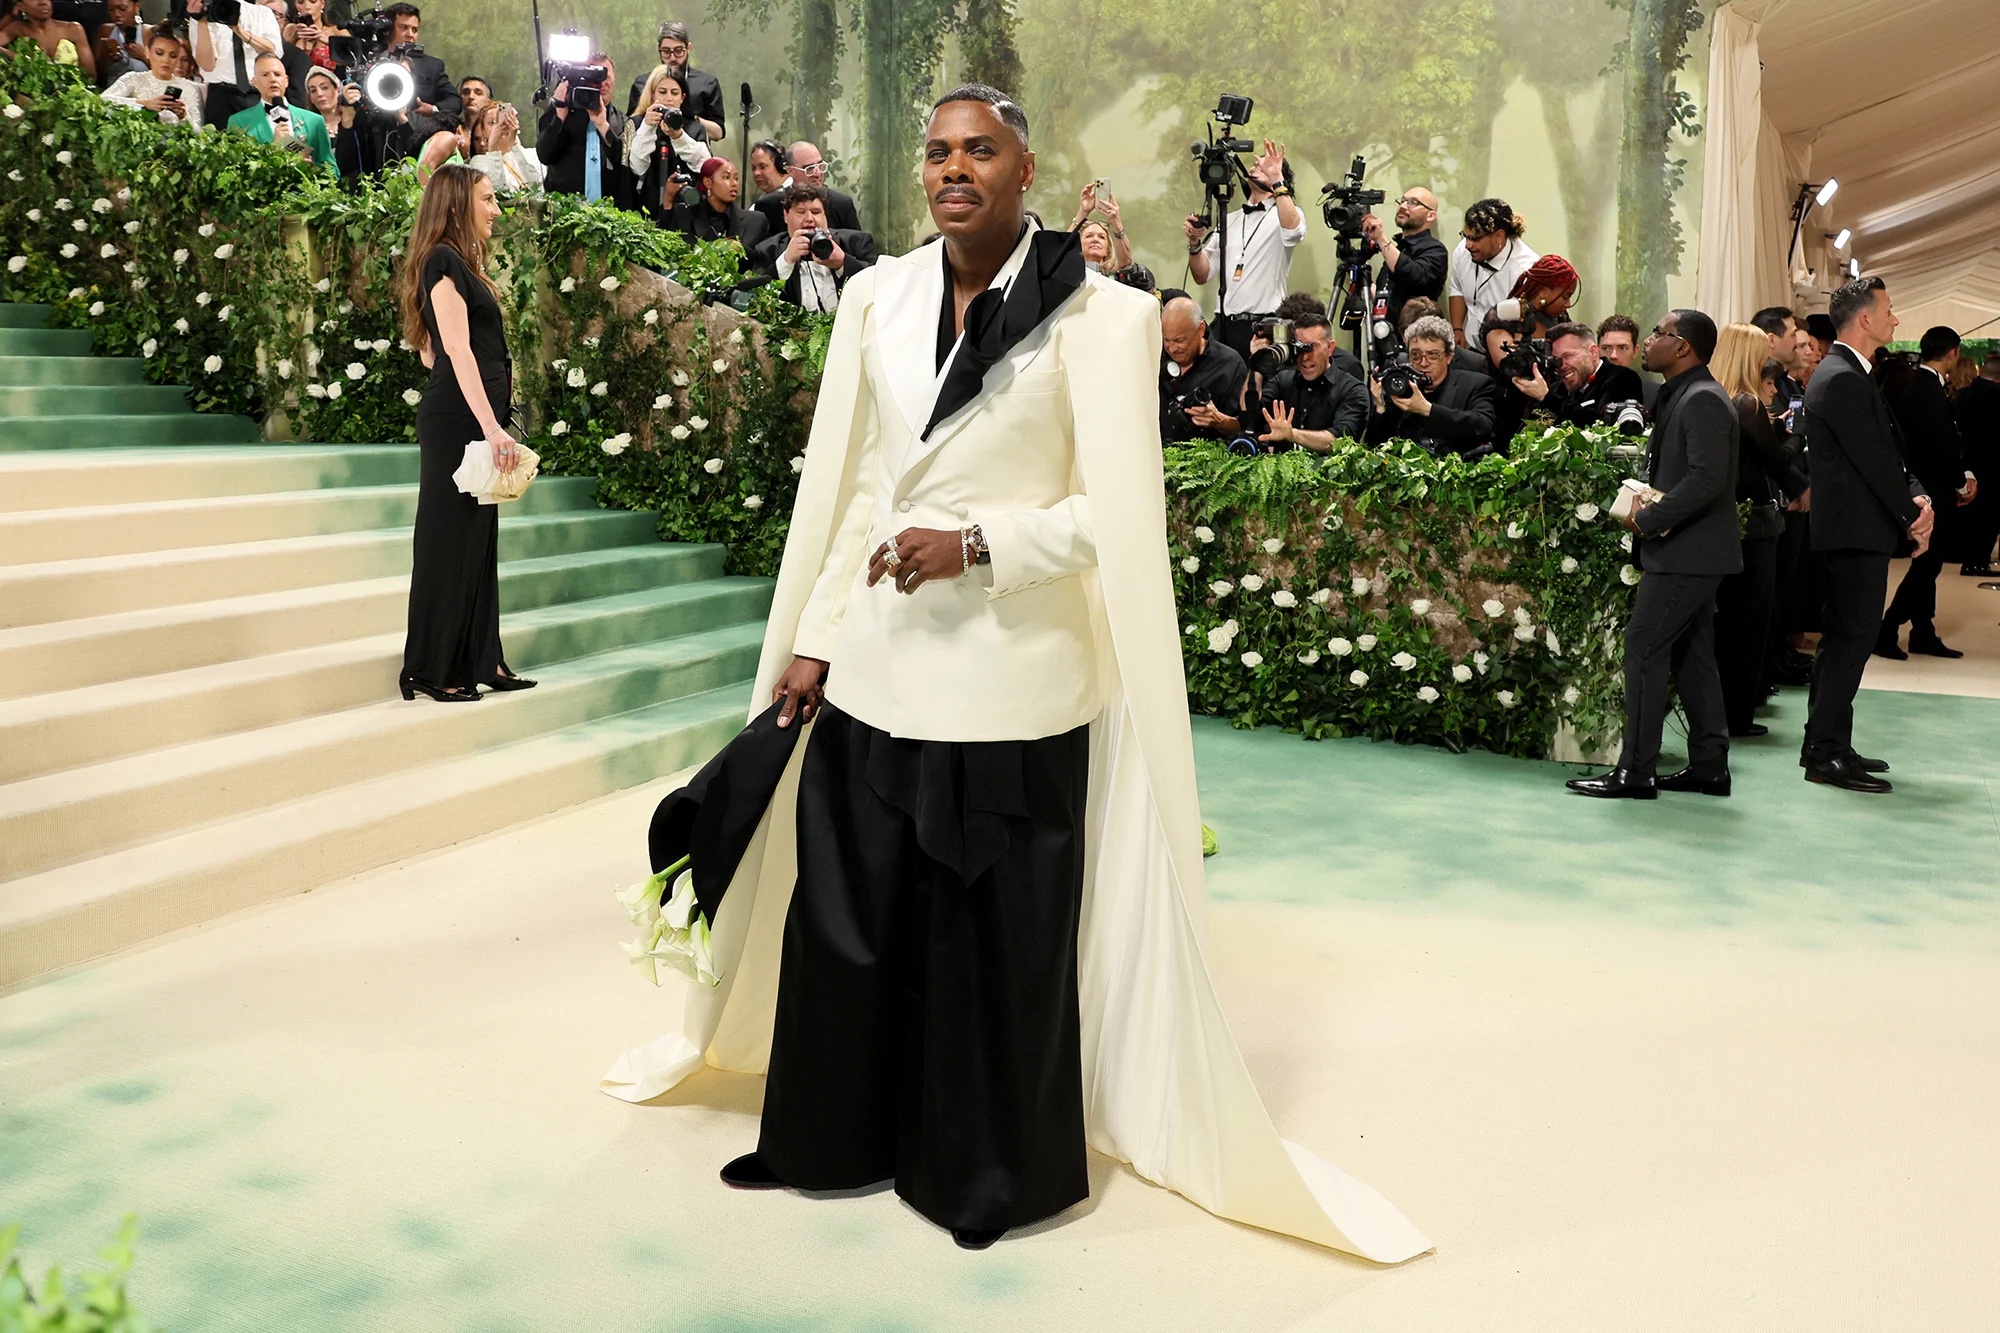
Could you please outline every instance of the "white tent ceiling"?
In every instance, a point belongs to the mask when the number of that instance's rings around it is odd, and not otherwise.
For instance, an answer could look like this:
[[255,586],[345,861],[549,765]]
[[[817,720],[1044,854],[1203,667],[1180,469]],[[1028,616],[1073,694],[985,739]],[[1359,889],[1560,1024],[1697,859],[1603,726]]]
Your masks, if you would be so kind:
[[[1772,227],[1771,200],[1787,210],[1801,180],[1839,179],[1835,199],[1810,217],[1801,243],[1824,288],[1832,285],[1824,235],[1849,227],[1854,234],[1847,254],[1889,283],[1909,336],[1936,322],[1967,329],[2000,316],[2000,0],[1732,0],[1719,19],[1711,80],[1711,130],[1731,109],[1712,105],[1731,93],[1726,76],[1718,87],[1713,65],[1728,60],[1726,30],[1738,33],[1738,74],[1750,58],[1761,62],[1762,150],[1728,156],[1728,145],[1711,145],[1709,166],[1750,171],[1760,179],[1739,185],[1738,201],[1761,197],[1763,215],[1754,226]],[[1768,272],[1774,254],[1780,264],[1790,226],[1788,210],[1778,223],[1785,235],[1739,246],[1767,271],[1740,277],[1735,293],[1785,291],[1785,274]],[[1728,267],[1730,246],[1723,244],[1717,268]],[[1726,206],[1732,195],[1726,187],[1713,197]]]

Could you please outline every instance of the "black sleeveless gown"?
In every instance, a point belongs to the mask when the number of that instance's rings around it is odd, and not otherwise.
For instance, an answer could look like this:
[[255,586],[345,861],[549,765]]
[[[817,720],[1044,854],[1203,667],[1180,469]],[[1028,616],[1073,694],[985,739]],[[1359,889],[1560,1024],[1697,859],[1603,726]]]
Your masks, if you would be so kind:
[[420,493],[415,521],[404,673],[415,681],[441,689],[470,689],[494,679],[504,665],[500,636],[497,561],[498,505],[483,505],[457,489],[453,479],[468,443],[485,435],[459,387],[452,364],[440,341],[428,293],[441,278],[452,281],[467,306],[470,346],[490,405],[504,428],[510,420],[511,369],[500,308],[493,295],[455,249],[440,243],[422,261],[422,312],[436,360],[415,419],[421,458]]

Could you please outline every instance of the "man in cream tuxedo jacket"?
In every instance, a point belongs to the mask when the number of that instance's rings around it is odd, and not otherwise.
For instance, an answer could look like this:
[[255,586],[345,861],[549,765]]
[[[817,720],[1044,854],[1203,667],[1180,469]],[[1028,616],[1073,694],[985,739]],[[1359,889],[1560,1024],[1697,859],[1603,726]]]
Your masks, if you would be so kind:
[[781,725],[809,726],[727,885],[709,884],[714,987],[692,990],[683,1030],[625,1054],[602,1085],[632,1102],[654,1098],[702,1064],[768,1073],[758,1150],[722,1168],[736,1188],[850,1189],[892,1179],[901,1198],[971,1249],[1088,1197],[1087,1145],[1223,1214],[1390,1263],[1420,1255],[1430,1244],[1382,1195],[1276,1136],[1207,982],[1199,809],[1168,554],[1155,384],[1162,340],[1156,303],[1086,271],[1076,237],[1030,226],[1022,209],[1034,173],[1025,115],[1002,92],[974,84],[945,95],[929,122],[923,178],[941,241],[858,274],[842,294],[762,656],[755,709],[778,705]]

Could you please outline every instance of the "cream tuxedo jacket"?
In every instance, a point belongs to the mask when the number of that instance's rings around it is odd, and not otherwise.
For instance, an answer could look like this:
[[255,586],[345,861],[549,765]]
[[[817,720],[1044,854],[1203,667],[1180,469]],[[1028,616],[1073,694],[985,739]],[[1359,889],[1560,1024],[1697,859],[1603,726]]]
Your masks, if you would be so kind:
[[[796,654],[830,662],[826,698],[851,716],[898,737],[955,742],[1035,739],[1086,725],[1100,713],[1104,699],[1088,581],[1097,561],[1091,511],[1076,469],[1076,431],[1093,417],[1092,393],[1117,402],[1151,393],[1158,317],[1152,302],[1093,277],[1060,310],[987,372],[983,393],[920,439],[939,388],[935,349],[945,272],[935,243],[861,273],[843,292],[843,333],[858,338],[863,380],[855,402],[845,484],[852,487],[793,642]],[[977,523],[988,541],[992,561],[969,575],[899,593],[890,578],[868,587],[866,565],[882,543],[909,527],[956,530]],[[1030,230],[994,284],[1012,281],[1027,254]],[[1133,381],[1122,394],[1111,386],[1121,377]]]

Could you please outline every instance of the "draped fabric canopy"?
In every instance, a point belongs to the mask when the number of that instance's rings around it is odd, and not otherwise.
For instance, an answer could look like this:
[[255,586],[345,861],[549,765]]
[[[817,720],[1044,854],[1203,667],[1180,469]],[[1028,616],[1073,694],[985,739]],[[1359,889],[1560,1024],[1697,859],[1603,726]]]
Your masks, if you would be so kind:
[[[1724,319],[1741,319],[1763,305],[1793,303],[1823,308],[1823,293],[1838,285],[1850,256],[1889,284],[1908,338],[1934,323],[1967,330],[2000,316],[2000,2],[1982,0],[1733,0],[1718,11],[1712,33],[1698,302]],[[1785,265],[1793,201],[1802,182],[1840,181],[1834,199],[1808,216],[1790,274]],[[1853,232],[1848,249],[1836,253],[1828,238],[1845,227]]]

